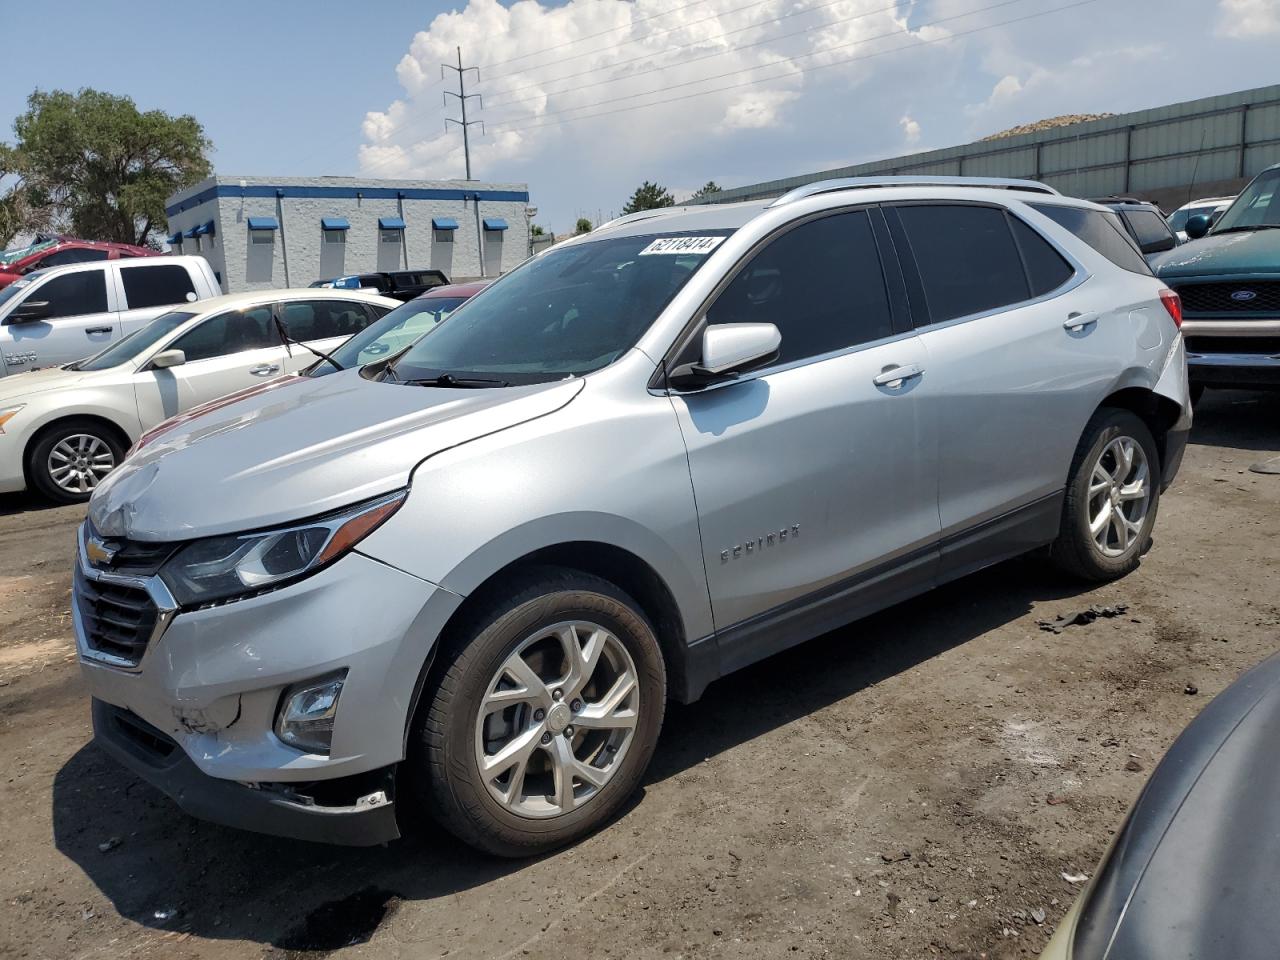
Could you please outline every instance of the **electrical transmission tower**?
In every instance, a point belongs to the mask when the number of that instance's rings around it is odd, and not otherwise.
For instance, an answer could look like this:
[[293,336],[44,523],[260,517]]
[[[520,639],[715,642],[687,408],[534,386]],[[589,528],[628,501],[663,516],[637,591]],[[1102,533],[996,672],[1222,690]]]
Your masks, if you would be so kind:
[[457,47],[457,65],[441,64],[442,78],[445,70],[454,70],[457,74],[459,89],[457,94],[447,90],[444,94],[444,101],[447,107],[447,98],[452,95],[458,99],[461,111],[461,119],[446,118],[445,123],[446,131],[450,122],[459,125],[463,133],[466,180],[472,180],[469,144],[469,128],[473,125],[480,125],[482,134],[484,133],[484,125],[482,120],[468,120],[467,115],[468,102],[471,98],[480,100],[480,106],[483,110],[483,101],[481,95],[476,93],[468,94],[465,89],[465,73],[475,71],[475,80],[479,82],[479,69],[475,67],[463,67],[460,47]]

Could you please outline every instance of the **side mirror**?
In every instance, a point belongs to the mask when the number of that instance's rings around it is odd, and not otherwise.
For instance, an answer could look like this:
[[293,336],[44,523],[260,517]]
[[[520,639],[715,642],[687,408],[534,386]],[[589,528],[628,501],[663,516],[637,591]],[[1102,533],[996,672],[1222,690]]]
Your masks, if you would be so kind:
[[163,350],[152,357],[151,366],[156,369],[165,369],[185,364],[186,360],[184,351],[179,349]]
[[49,301],[26,301],[15,308],[8,316],[7,322],[20,324],[40,321],[48,317],[51,311]]
[[773,323],[732,323],[711,325],[704,330],[701,341],[701,358],[698,362],[682,364],[671,371],[667,380],[678,389],[695,389],[723,379],[731,379],[742,373],[764,366],[777,358],[782,334]]
[[1189,218],[1184,229],[1184,231],[1189,239],[1199,239],[1206,235],[1212,223],[1210,216],[1201,214]]
[[1141,252],[1145,255],[1150,255],[1173,249],[1177,246],[1177,239],[1171,235],[1139,245]]

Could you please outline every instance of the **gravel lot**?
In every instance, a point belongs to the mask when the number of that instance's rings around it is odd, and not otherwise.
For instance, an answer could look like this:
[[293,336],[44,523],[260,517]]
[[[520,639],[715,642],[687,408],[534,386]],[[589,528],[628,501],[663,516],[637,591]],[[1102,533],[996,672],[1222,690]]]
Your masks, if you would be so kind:
[[[379,850],[344,850],[262,838],[193,821],[91,746],[87,705],[75,666],[67,605],[72,534],[83,510],[46,507],[24,498],[0,498],[0,793],[7,839],[0,879],[0,957],[51,957],[436,957],[1015,957],[1036,954],[1078,890],[1062,873],[1090,872],[1154,763],[1209,697],[1280,645],[1280,476],[1249,473],[1249,464],[1280,455],[1280,396],[1210,392],[1202,406],[1180,479],[1162,502],[1155,547],[1136,575],[1097,590],[1080,591],[1032,560],[1014,561],[786,653],[715,685],[694,707],[672,709],[646,788],[616,823],[573,848],[533,862],[484,859],[433,831]],[[1093,605],[1128,604],[1124,615],[1051,634],[1035,622]]]

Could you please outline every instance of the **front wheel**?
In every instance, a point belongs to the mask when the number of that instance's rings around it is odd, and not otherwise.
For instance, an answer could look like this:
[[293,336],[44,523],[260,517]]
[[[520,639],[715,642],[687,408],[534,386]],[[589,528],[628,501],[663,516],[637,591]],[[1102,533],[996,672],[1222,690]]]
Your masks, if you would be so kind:
[[653,753],[662,722],[666,697],[664,661],[653,628],[634,601],[608,581],[574,571],[545,567],[521,578],[512,594],[481,608],[441,655],[448,658],[427,692],[410,767],[411,795],[430,807],[446,827],[472,846],[503,856],[529,856],[572,842],[608,821],[638,785]]
[[1136,569],[1150,541],[1160,497],[1160,466],[1158,449],[1147,425],[1129,410],[1104,408],[1097,412],[1086,427],[1074,457],[1066,490],[1059,536],[1050,549],[1052,558],[1063,570],[1089,581],[1114,580]]
[[56,424],[40,436],[28,451],[27,471],[30,482],[43,495],[59,503],[73,503],[87,501],[98,485],[123,459],[126,451],[117,436],[98,421],[86,419],[73,419]]

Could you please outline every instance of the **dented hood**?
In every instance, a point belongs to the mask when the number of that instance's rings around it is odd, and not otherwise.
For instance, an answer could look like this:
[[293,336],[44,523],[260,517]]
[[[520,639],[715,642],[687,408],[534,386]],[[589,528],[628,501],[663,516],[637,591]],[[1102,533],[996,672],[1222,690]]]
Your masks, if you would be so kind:
[[104,536],[153,541],[170,541],[258,529],[321,514],[406,486],[414,466],[437,452],[553,412],[569,403],[582,387],[581,379],[497,389],[448,389],[373,382],[352,371],[316,379],[298,378],[217,406],[158,435],[105,479],[92,498],[88,515],[95,529]]

